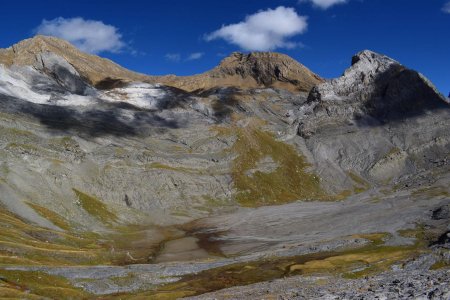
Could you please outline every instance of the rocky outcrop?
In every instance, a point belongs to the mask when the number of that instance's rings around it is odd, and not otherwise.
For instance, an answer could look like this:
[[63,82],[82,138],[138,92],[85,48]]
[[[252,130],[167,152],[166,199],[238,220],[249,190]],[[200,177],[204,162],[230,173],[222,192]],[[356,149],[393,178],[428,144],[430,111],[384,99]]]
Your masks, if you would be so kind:
[[301,135],[307,137],[314,133],[318,128],[330,124],[345,124],[369,116],[381,122],[392,121],[410,115],[422,114],[426,111],[446,107],[446,100],[436,89],[431,82],[421,74],[405,67],[396,61],[383,55],[366,50],[355,55],[352,59],[352,66],[340,77],[321,84],[313,88],[308,97],[309,108],[304,111],[308,117],[302,119],[299,131]]

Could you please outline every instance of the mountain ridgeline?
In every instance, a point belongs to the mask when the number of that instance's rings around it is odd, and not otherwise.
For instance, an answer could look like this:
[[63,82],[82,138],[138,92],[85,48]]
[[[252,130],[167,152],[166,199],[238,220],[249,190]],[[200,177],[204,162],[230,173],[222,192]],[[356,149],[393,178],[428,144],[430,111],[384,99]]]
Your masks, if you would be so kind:
[[[421,297],[436,287],[424,279],[449,283],[448,228],[450,217],[450,104],[423,75],[384,55],[366,50],[356,54],[342,76],[327,81],[285,54],[263,52],[233,53],[212,70],[193,76],[151,76],[130,71],[107,59],[81,52],[70,43],[54,37],[35,36],[0,51],[0,293],[20,298],[90,299],[95,297],[120,298],[124,296],[178,298],[203,294],[207,298],[260,299],[262,290],[290,299],[295,297],[285,291],[295,291],[304,298],[336,296],[370,298],[376,293],[367,287],[380,284],[379,294],[393,299],[407,288],[409,295]],[[445,299],[449,284],[442,284],[432,293]],[[398,279],[399,291],[387,290],[393,277]],[[318,273],[325,284],[316,285]]]
[[66,41],[54,37],[36,36],[36,37],[22,41],[9,48],[0,50],[0,63],[7,65],[33,66],[40,67],[42,54],[51,53],[61,57],[74,67],[85,80],[94,86],[107,87],[107,83],[141,81],[151,83],[161,83],[188,91],[205,90],[217,87],[233,86],[247,88],[268,87],[273,86],[295,91],[308,91],[315,85],[324,80],[296,61],[285,55],[277,53],[261,53],[257,52],[248,54],[234,53],[222,61],[220,65],[210,71],[198,75],[182,77],[172,75],[164,76],[148,76],[127,70],[107,59],[83,53]]

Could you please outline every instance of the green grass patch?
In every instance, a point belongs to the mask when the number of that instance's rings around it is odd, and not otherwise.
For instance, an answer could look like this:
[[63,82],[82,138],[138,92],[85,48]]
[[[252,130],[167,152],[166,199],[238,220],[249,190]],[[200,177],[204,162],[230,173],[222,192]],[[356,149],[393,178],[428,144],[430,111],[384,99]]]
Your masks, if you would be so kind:
[[19,151],[23,153],[34,154],[39,152],[40,150],[37,146],[29,144],[15,143],[14,141],[13,143],[9,143],[6,147],[6,149],[17,151]]
[[[92,298],[92,295],[79,288],[73,287],[68,280],[62,277],[50,275],[46,273],[37,271],[0,270],[0,281],[3,282],[4,287],[11,289],[9,292],[21,299],[35,298],[32,296],[40,296],[37,298],[47,297],[51,299],[83,299]],[[27,296],[31,294],[31,297]]]
[[175,167],[168,165],[156,162],[152,162],[154,163],[147,164],[147,168],[158,169],[174,171],[178,172],[189,173],[194,174],[201,173],[201,171],[189,168],[181,167]]
[[118,219],[115,213],[110,211],[106,205],[101,201],[95,197],[84,193],[74,188],[73,190],[79,200],[82,207],[87,212],[94,217],[100,221],[105,224],[111,224],[116,223]]
[[66,220],[56,213],[44,207],[31,202],[26,202],[26,204],[33,208],[37,213],[51,222],[55,225],[64,230],[70,230],[71,226],[68,224]]
[[439,187],[427,187],[419,189],[411,193],[412,196],[424,196],[432,198],[443,197],[450,197],[450,193],[449,192],[446,188],[438,186]]
[[[149,225],[117,225],[109,227],[110,231],[99,234],[92,232],[79,232],[73,228],[66,231],[54,230],[40,227],[34,224],[30,224],[16,215],[5,210],[0,207],[0,265],[34,265],[57,266],[90,265],[121,265],[141,263],[148,263],[151,258],[160,248],[160,244],[174,235],[173,230],[156,227]],[[49,210],[38,207],[42,214],[48,218],[55,220],[55,216],[61,217]]]
[[35,137],[35,135],[30,131],[20,129],[16,128],[4,127],[0,127],[0,134],[12,136],[17,138],[18,137],[27,137],[25,138]]
[[449,261],[441,260],[433,264],[430,268],[432,270],[437,270],[441,269],[448,268],[450,267],[450,263]]
[[[310,166],[301,155],[297,152],[293,146],[276,140],[272,134],[258,129],[254,126],[250,125],[244,128],[236,127],[231,130],[238,136],[231,150],[237,156],[232,163],[232,174],[234,185],[237,190],[236,199],[242,206],[253,207],[265,205],[272,205],[286,203],[298,200],[322,200],[327,197],[320,186],[320,179],[314,174],[307,172],[306,169]],[[248,174],[250,170],[257,168],[258,162],[266,157],[270,157],[278,166],[274,171],[268,173],[257,171]]]

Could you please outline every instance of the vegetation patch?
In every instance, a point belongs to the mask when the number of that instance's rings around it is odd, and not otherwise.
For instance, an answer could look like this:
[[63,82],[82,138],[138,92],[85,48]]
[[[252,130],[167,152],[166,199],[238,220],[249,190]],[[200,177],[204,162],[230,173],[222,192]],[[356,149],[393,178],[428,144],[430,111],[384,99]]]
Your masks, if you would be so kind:
[[109,259],[105,254],[106,251],[101,244],[98,244],[96,239],[85,237],[82,234],[68,233],[60,231],[56,231],[29,224],[17,216],[3,209],[0,209],[0,264],[7,265],[62,265],[85,264],[106,263]]
[[435,187],[427,187],[419,189],[411,193],[412,196],[424,196],[432,198],[441,197],[450,197],[450,193],[449,192],[446,188],[439,186]]
[[29,154],[34,155],[40,152],[40,149],[34,145],[28,144],[17,143],[13,142],[14,143],[9,143],[6,148],[6,149],[11,150],[16,152],[20,152],[24,154]]
[[79,288],[73,287],[68,280],[62,277],[50,275],[46,273],[37,271],[26,271],[8,270],[0,269],[0,293],[4,296],[4,292],[16,298],[25,299],[42,299],[42,297],[47,297],[53,299],[85,299],[90,298],[94,295],[92,295]]
[[148,168],[159,169],[174,171],[179,172],[189,173],[194,174],[201,173],[201,171],[189,168],[181,167],[175,167],[168,165],[156,162],[154,162],[147,165]]
[[34,208],[38,210],[42,216],[68,227],[67,231],[53,230],[30,224],[10,212],[0,208],[0,265],[34,265],[57,266],[92,265],[124,265],[142,263],[149,263],[165,241],[172,239],[180,234],[178,230],[171,228],[163,228],[147,225],[116,225],[110,228],[111,232],[100,234],[92,232],[80,232],[70,227],[70,223],[59,215],[47,209],[35,205]]
[[56,213],[44,207],[31,202],[26,202],[26,204],[33,208],[35,211],[43,217],[50,221],[55,225],[64,230],[68,230],[71,228],[67,221]]
[[348,171],[347,173],[348,175],[352,180],[355,184],[353,190],[355,194],[361,193],[368,190],[370,188],[370,184],[365,180],[353,172],[352,171]]
[[346,171],[347,174],[353,182],[353,188],[344,190],[338,194],[334,196],[335,201],[336,200],[343,200],[355,194],[357,194],[362,193],[366,191],[370,188],[370,184],[365,180],[353,172],[351,171]]
[[432,270],[437,270],[445,268],[449,268],[450,266],[450,262],[446,260],[442,259],[435,263],[429,268]]
[[[291,202],[298,200],[323,200],[327,198],[320,186],[320,179],[315,175],[305,170],[310,166],[301,155],[297,152],[293,146],[276,140],[272,134],[256,128],[261,124],[251,123],[244,127],[234,127],[228,131],[238,136],[231,150],[236,156],[232,164],[232,174],[234,185],[237,190],[236,199],[242,206],[255,207],[265,205],[273,205]],[[276,163],[277,168],[271,172],[251,171],[256,169],[260,161],[267,157],[272,159]],[[219,134],[226,134],[227,131],[218,128]]]
[[9,135],[17,138],[20,137],[30,138],[35,136],[31,131],[23,130],[22,129],[5,127],[1,126],[0,129],[0,134],[5,135]]
[[74,188],[73,190],[78,198],[81,205],[83,209],[103,223],[106,224],[111,224],[117,222],[117,215],[109,210],[105,204],[101,201],[93,196],[84,193]]
[[[199,273],[186,276],[179,281],[162,286],[155,290],[137,294],[136,297],[153,297],[164,296],[168,299],[175,299],[181,295],[197,295],[235,286],[240,286],[282,278],[289,276],[318,274],[335,275],[351,278],[358,278],[388,270],[394,264],[414,258],[426,251],[427,242],[418,238],[414,245],[402,246],[387,246],[384,241],[389,235],[385,233],[373,233],[375,234],[356,235],[351,238],[364,238],[371,242],[361,247],[338,251],[307,254],[293,257],[269,258],[254,262],[240,263],[203,271]],[[418,237],[422,236],[422,228],[415,231]]]

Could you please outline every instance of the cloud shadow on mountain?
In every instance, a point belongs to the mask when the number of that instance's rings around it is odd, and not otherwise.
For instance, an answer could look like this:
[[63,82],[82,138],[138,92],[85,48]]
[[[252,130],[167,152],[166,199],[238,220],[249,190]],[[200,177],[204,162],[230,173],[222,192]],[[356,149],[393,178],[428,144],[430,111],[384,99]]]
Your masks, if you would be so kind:
[[[0,95],[0,110],[6,113],[31,116],[50,129],[61,131],[72,131],[82,136],[96,137],[109,135],[120,136],[128,136],[149,135],[153,133],[160,133],[167,130],[181,127],[180,122],[170,119],[166,119],[162,117],[156,112],[152,111],[140,110],[130,105],[123,105],[122,103],[101,105],[95,108],[87,107],[80,108],[37,104],[29,102],[16,98]],[[125,108],[127,113],[123,114]]]

